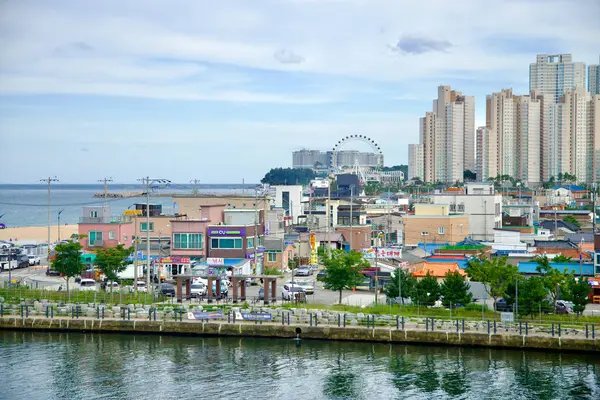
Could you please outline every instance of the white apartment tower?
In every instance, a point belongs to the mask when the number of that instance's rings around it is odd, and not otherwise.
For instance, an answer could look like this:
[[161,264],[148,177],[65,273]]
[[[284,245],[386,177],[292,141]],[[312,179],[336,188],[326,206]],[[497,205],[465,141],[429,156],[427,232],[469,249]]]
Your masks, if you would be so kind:
[[511,89],[504,89],[500,92],[494,93],[486,97],[486,129],[480,128],[478,132],[478,155],[482,155],[478,161],[482,179],[504,175],[517,178],[527,182],[536,183],[541,181],[540,175],[541,111],[541,101],[535,92],[530,96],[515,96]]
[[558,173],[565,173],[570,160],[564,160],[562,155],[566,152],[565,147],[567,138],[561,130],[563,125],[561,121],[561,109],[558,105],[566,91],[578,88],[585,88],[585,64],[580,62],[572,62],[572,54],[538,54],[535,63],[530,64],[529,73],[530,92],[535,91],[542,102],[541,145],[540,150],[541,156],[541,178],[545,181],[549,180],[552,176],[556,177]]
[[593,95],[597,95],[600,94],[600,56],[598,65],[589,65],[588,70],[588,92]]
[[537,54],[536,63],[531,63],[529,70],[529,84],[530,92],[536,89],[541,90],[541,94],[547,98],[548,102],[557,103],[566,90],[574,89],[578,87],[585,88],[585,64],[580,62],[572,62],[572,54],[557,54],[553,55],[547,54]]
[[424,168],[423,149],[423,145],[419,144],[409,144],[408,151],[408,179],[411,179],[417,177],[423,180],[424,178]]
[[[492,165],[489,161],[489,152],[492,147],[489,140],[489,136],[487,127],[478,127],[476,133],[476,152],[477,156],[476,163],[476,172],[479,181],[484,181],[490,177],[494,177],[497,175],[496,164]],[[490,172],[490,167],[494,168]],[[493,147],[495,148],[495,143]]]
[[463,174],[466,169],[475,171],[475,109],[473,96],[463,96],[461,92],[451,90],[451,86],[438,86],[438,97],[433,102],[432,112],[427,112],[424,117],[420,119],[420,143],[422,147],[423,163],[423,179],[427,182],[444,182],[451,183],[463,180]]

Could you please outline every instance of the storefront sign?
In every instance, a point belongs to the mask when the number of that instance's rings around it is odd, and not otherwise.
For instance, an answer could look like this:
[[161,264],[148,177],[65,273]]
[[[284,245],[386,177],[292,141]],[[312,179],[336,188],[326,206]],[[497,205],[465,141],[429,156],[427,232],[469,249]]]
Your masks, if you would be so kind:
[[180,257],[168,257],[166,258],[161,258],[160,257],[159,262],[163,264],[190,264],[191,262],[190,258]]
[[501,322],[506,323],[510,323],[514,322],[514,314],[510,312],[502,312],[501,315]]
[[380,259],[395,258],[402,258],[402,253],[401,249],[391,248],[369,248],[367,249],[363,249],[362,251],[365,258],[369,259],[382,258]]
[[214,311],[210,312],[188,312],[188,319],[195,320],[219,319],[223,319],[223,312],[221,311]]
[[227,271],[226,267],[209,267],[207,270],[207,275],[210,276],[222,276],[226,275]]
[[[258,250],[258,252],[256,254],[257,258],[262,258],[264,255],[264,250]],[[247,259],[254,259],[254,252],[250,253],[249,252],[246,256]]]
[[213,266],[220,266],[224,265],[224,258],[216,258],[212,257],[214,258],[207,258],[206,264]]
[[223,227],[221,228],[210,228],[208,231],[208,235],[211,236],[246,236],[246,229],[244,228],[227,228]]
[[272,317],[270,313],[241,313],[243,320],[252,321],[271,321]]
[[137,216],[142,215],[142,210],[124,210],[124,215],[127,216]]

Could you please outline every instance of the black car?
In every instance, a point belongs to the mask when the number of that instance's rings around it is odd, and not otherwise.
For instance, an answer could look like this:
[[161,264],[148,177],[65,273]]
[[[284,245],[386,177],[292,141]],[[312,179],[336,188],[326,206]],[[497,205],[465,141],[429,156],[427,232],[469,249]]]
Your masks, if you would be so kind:
[[316,277],[317,280],[320,281],[324,280],[327,274],[326,275],[326,270],[319,271]]
[[264,300],[264,287],[260,287],[258,294],[258,300]]
[[166,283],[162,283],[156,287],[156,290],[159,295],[161,295],[169,297],[174,297],[176,294],[175,288],[173,285]]
[[59,276],[61,275],[60,272],[53,270],[48,269],[46,272],[46,275],[49,276]]
[[506,300],[502,298],[501,298],[497,300],[496,305],[496,311],[503,312],[513,312],[513,304],[507,304]]

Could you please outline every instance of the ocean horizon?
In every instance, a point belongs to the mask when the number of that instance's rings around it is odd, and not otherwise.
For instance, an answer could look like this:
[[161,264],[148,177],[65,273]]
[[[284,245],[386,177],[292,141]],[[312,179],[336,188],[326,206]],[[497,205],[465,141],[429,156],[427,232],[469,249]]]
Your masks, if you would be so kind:
[[[147,202],[145,196],[122,198],[95,198],[94,194],[104,192],[104,185],[100,183],[86,184],[52,183],[50,194],[50,203],[51,222],[54,226],[59,223],[60,212],[60,224],[77,224],[83,215],[82,208],[86,206],[100,206],[104,204],[110,207],[112,215],[122,215],[125,210],[136,204]],[[34,184],[0,184],[0,222],[7,227],[45,226],[48,222],[48,213],[47,184],[41,183]],[[150,195],[152,204],[161,204],[164,213],[171,214],[178,212],[178,205],[169,197],[161,197],[167,194],[182,194],[191,193],[195,188],[199,193],[210,194],[240,194],[257,186],[257,184],[200,184],[195,185],[189,184],[172,184],[167,187],[154,187]],[[140,192],[144,191],[144,185],[139,183],[129,184],[120,184],[110,183],[108,187],[108,193],[133,192]]]

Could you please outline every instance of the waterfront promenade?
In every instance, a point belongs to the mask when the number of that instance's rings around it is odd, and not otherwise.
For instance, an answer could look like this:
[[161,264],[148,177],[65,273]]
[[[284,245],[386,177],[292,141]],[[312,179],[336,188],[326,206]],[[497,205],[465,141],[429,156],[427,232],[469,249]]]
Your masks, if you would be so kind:
[[[1,310],[0,329],[142,334],[249,337],[334,340],[394,343],[487,347],[589,352],[600,352],[599,325],[587,324],[566,324],[522,322],[518,323],[505,323],[489,320],[475,321],[462,319],[444,320],[426,317],[405,317],[389,315],[370,315],[299,309],[265,309],[214,311],[199,311],[195,312],[169,308],[158,309],[154,308],[114,307],[76,307],[58,309],[48,308],[40,315],[30,315],[28,306]],[[245,317],[264,320],[244,320],[241,315]],[[191,319],[196,317],[207,317],[203,320]]]

